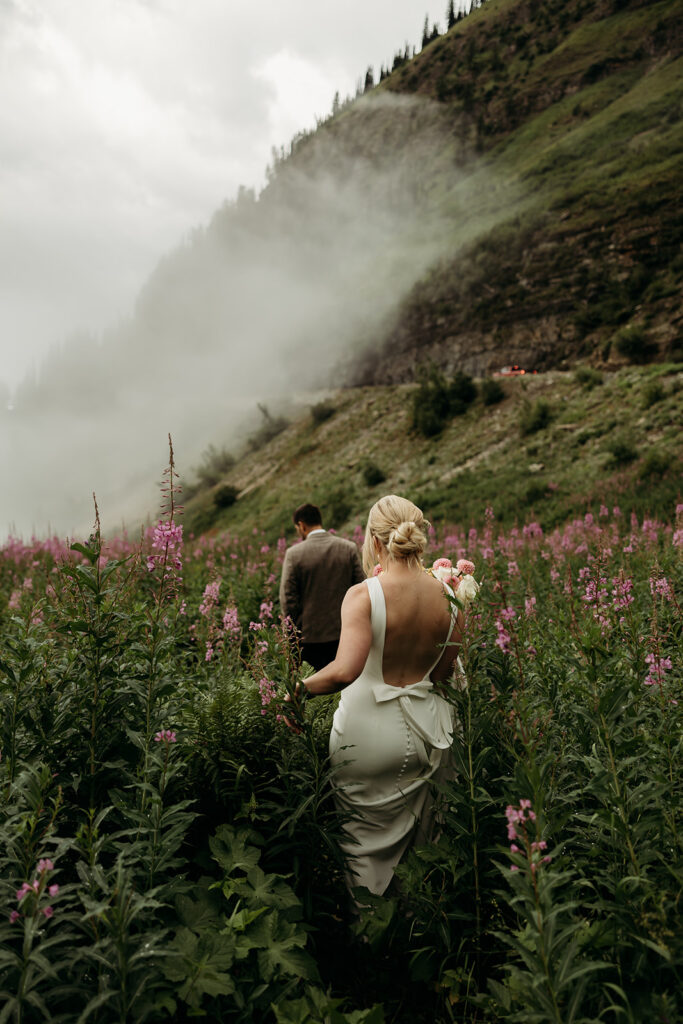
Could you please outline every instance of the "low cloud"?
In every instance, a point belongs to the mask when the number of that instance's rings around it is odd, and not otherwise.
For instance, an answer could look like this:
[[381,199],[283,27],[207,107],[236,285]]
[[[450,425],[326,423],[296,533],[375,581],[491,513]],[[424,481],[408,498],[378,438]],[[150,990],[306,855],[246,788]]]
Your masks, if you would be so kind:
[[497,214],[485,214],[482,196],[492,191],[482,169],[458,170],[452,132],[441,107],[425,101],[379,94],[352,106],[315,136],[303,141],[292,159],[281,164],[258,200],[248,194],[218,210],[211,222],[161,262],[139,295],[134,314],[98,342],[78,336],[51,352],[36,380],[27,380],[18,390],[13,411],[5,416],[0,462],[4,480],[12,482],[0,498],[0,527],[31,531],[83,532],[91,525],[91,491],[96,490],[105,525],[112,529],[155,512],[168,431],[173,435],[180,470],[186,474],[209,443],[237,448],[252,423],[258,401],[276,410],[292,404],[302,393],[341,382],[359,355],[380,343],[404,296],[437,260],[471,239],[506,208],[497,191]]

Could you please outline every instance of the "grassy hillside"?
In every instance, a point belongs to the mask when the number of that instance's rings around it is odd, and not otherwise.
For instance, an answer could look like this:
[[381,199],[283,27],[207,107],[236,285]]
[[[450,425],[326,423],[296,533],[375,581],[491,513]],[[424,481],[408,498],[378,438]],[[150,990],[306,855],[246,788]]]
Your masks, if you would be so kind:
[[[643,368],[628,368],[602,375],[584,368],[572,373],[555,372],[502,381],[505,395],[500,403],[486,407],[480,397],[465,414],[444,422],[442,434],[427,439],[411,429],[413,385],[338,390],[307,411],[261,448],[243,455],[215,487],[202,490],[186,505],[186,530],[198,532],[214,529],[245,533],[258,525],[273,539],[291,527],[291,510],[307,499],[322,505],[328,525],[350,529],[363,519],[371,503],[384,492],[406,493],[420,503],[435,523],[482,524],[485,506],[492,505],[498,521],[507,525],[535,518],[547,528],[590,509],[597,513],[600,503],[619,504],[625,514],[632,510],[670,518],[680,488],[682,457],[680,426],[683,403],[683,371],[680,365],[661,364]],[[239,498],[231,507],[221,508],[221,488],[231,484]]]

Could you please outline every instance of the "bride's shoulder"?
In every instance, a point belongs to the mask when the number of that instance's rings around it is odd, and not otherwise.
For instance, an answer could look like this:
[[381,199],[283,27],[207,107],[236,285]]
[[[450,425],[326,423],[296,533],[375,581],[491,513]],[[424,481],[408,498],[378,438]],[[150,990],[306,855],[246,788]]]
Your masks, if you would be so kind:
[[345,594],[342,604],[342,617],[346,620],[353,618],[364,618],[370,613],[371,601],[366,580],[350,587]]

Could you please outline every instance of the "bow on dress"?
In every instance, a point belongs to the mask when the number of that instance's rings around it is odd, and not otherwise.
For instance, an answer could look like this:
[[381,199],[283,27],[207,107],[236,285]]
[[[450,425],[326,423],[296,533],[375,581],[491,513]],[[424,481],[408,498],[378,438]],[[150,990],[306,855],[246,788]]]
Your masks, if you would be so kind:
[[[450,705],[434,691],[432,682],[426,678],[415,683],[402,687],[392,685],[382,682],[373,684],[372,691],[377,703],[393,700],[398,700],[405,722],[423,742],[425,747],[424,752],[417,743],[416,750],[419,761],[425,766],[431,765],[430,750],[442,750],[450,748],[453,737],[453,723]],[[436,701],[436,719],[433,732],[427,730],[416,718],[413,713],[413,701],[426,699],[432,695]]]

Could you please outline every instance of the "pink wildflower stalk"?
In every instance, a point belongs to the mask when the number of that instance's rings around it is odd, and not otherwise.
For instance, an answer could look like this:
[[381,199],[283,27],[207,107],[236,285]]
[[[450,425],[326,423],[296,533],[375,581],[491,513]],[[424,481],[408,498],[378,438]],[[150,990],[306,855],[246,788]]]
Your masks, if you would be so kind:
[[169,730],[160,730],[154,737],[154,742],[163,742],[167,744],[176,743],[177,739],[175,731]]
[[[541,866],[547,864],[551,861],[551,856],[545,852],[547,848],[546,841],[538,838],[538,829],[537,818],[529,799],[520,799],[518,806],[508,805],[505,812],[507,823],[507,838],[511,841],[510,852],[525,859],[533,878]],[[513,863],[510,867],[510,871],[520,871],[520,864]],[[531,838],[531,825],[537,838]]]

